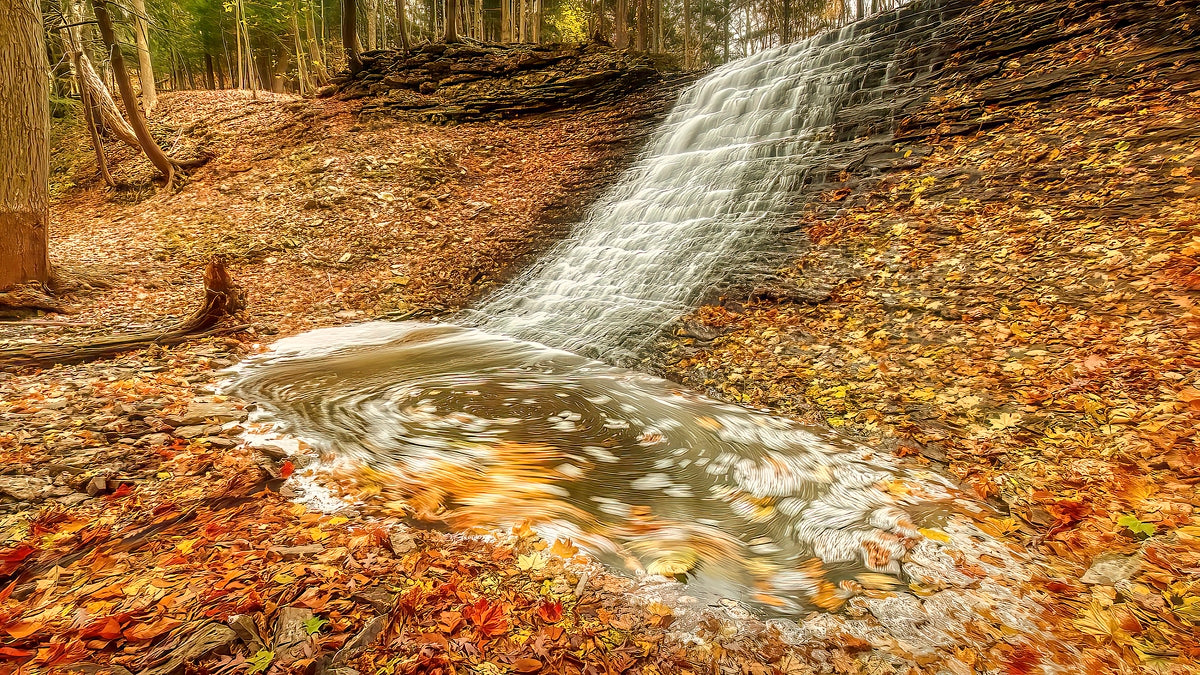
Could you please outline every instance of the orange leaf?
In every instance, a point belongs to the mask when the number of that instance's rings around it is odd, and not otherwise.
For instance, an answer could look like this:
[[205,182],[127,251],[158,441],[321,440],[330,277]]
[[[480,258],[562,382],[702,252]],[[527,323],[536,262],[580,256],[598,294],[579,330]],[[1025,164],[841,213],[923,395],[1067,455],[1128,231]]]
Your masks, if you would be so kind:
[[20,565],[24,560],[34,553],[34,548],[28,544],[23,543],[16,547],[0,551],[0,577],[5,577],[13,573]]
[[152,640],[182,624],[182,621],[164,617],[150,624],[137,624],[124,631],[123,634],[127,640],[135,642]]
[[542,620],[548,623],[556,623],[562,619],[562,611],[563,607],[561,601],[557,601],[553,603],[544,603],[539,606],[537,611]]
[[39,631],[45,625],[41,622],[34,622],[20,622],[7,626],[4,631],[17,640],[23,639]]
[[543,665],[542,662],[536,659],[528,658],[521,658],[513,662],[513,668],[516,673],[534,673],[540,671]]
[[286,460],[281,466],[280,470],[280,474],[282,478],[286,479],[290,477],[294,471],[295,466],[291,460]]

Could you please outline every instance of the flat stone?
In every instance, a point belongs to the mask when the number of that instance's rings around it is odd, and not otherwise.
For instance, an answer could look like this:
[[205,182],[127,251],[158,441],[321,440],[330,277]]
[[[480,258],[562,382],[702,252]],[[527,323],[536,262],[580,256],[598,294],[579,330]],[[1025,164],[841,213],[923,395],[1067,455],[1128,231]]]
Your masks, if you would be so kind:
[[4,494],[21,501],[27,501],[37,499],[49,487],[50,483],[47,479],[33,476],[11,475],[0,475],[0,494]]
[[282,547],[274,546],[269,549],[272,552],[280,554],[283,558],[288,559],[312,555],[316,555],[324,552],[325,548],[322,544],[315,543],[306,545],[287,547]]
[[192,402],[188,406],[187,411],[179,417],[180,423],[184,426],[203,424],[211,420],[221,423],[246,420],[248,412],[234,408],[231,404],[223,403]]
[[157,666],[141,671],[139,675],[172,675],[183,671],[186,665],[196,663],[212,652],[228,646],[237,640],[237,634],[227,626],[211,622],[189,630],[189,637],[171,652],[167,660]]
[[315,616],[311,609],[296,607],[285,607],[280,610],[275,626],[272,648],[276,655],[276,663],[281,666],[289,664],[304,656],[304,647],[309,643],[309,636],[304,624]]
[[175,435],[180,438],[189,439],[198,438],[207,432],[207,427],[203,425],[193,425],[189,426],[181,426],[175,429]]

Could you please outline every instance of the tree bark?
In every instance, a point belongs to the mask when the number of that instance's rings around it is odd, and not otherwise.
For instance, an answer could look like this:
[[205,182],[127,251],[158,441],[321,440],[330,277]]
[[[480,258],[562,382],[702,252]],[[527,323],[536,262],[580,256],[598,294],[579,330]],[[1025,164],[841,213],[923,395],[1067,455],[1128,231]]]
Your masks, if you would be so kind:
[[375,6],[377,0],[365,0],[365,8],[367,28],[367,45],[366,49],[369,51],[377,48],[377,10]]
[[108,168],[99,127],[100,104],[99,96],[88,83],[83,74],[83,65],[81,60],[85,57],[77,39],[73,28],[63,28],[60,33],[64,47],[72,65],[84,115],[84,119],[97,159],[97,165],[105,184],[112,187],[115,183]]
[[614,34],[614,45],[618,48],[624,48],[628,47],[628,5],[627,0],[616,0],[615,7]]
[[362,70],[362,63],[359,55],[360,51],[358,43],[356,26],[357,20],[357,11],[356,0],[341,0],[341,29],[343,45],[347,59],[348,67],[351,73],[357,73]]
[[684,49],[683,60],[684,69],[687,70],[691,69],[691,39],[690,35],[691,27],[691,9],[690,0],[683,0],[683,18],[684,22],[683,31],[683,45]]
[[145,115],[150,116],[157,103],[154,75],[149,48],[149,34],[147,17],[144,0],[132,0],[133,8],[135,13],[134,22],[134,32],[139,64],[138,72],[141,89],[141,98]]
[[646,0],[637,0],[636,13],[637,26],[636,41],[636,50],[640,52],[646,51],[647,41],[647,7]]
[[206,85],[209,90],[214,90],[216,87],[216,81],[212,55],[205,51],[205,66],[206,70],[205,74],[206,78]]
[[459,42],[457,30],[457,12],[458,14],[457,0],[446,0],[445,23],[445,30],[443,38],[443,43],[455,43]]
[[79,61],[80,74],[86,82],[88,88],[95,94],[100,112],[100,119],[104,127],[108,128],[119,140],[136,149],[141,149],[134,131],[117,107],[108,89],[85,52],[81,50]]
[[91,0],[102,40],[109,52],[112,70],[132,127],[142,150],[154,166],[165,175],[167,189],[172,188],[175,174],[175,165],[160,148],[152,136],[137,106],[137,98],[132,88],[122,53],[116,40],[111,19],[108,10],[108,0]]
[[50,274],[48,254],[49,197],[49,137],[48,62],[45,50],[41,9],[37,0],[0,0],[0,159],[0,289],[27,282],[47,282]]
[[405,52],[410,51],[410,45],[408,35],[405,0],[396,0],[397,28],[399,46]]

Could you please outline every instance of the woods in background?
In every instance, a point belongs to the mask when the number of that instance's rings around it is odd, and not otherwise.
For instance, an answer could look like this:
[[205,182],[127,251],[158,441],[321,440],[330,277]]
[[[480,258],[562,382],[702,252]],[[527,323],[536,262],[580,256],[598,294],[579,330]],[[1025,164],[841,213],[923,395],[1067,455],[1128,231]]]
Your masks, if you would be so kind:
[[[118,42],[130,45],[129,60],[144,115],[152,116],[158,90],[234,88],[310,94],[345,66],[356,70],[358,54],[380,49],[406,49],[421,42],[469,40],[496,43],[579,43],[591,40],[639,51],[673,55],[684,68],[704,68],[807,36],[870,13],[895,8],[900,0],[133,0],[110,7]],[[79,99],[79,90],[70,64],[80,52],[98,71],[111,90],[116,83],[88,8],[78,0],[46,0],[42,7],[46,20],[50,64],[58,63],[55,93]]]

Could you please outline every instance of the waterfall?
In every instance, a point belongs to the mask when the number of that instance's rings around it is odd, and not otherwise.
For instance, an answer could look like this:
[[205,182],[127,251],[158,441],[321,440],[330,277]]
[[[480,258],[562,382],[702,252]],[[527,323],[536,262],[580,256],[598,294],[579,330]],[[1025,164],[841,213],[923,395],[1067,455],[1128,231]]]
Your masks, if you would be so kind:
[[531,268],[461,320],[487,331],[533,341],[618,363],[633,357],[667,325],[696,305],[721,277],[760,258],[787,217],[795,213],[802,187],[824,179],[829,169],[828,145],[839,139],[839,114],[871,106],[877,131],[891,131],[891,105],[884,100],[895,93],[898,73],[910,76],[908,47],[927,38],[940,19],[933,2],[903,9],[789,45],[765,51],[720,67],[686,91],[636,162],[589,211],[581,224]]

